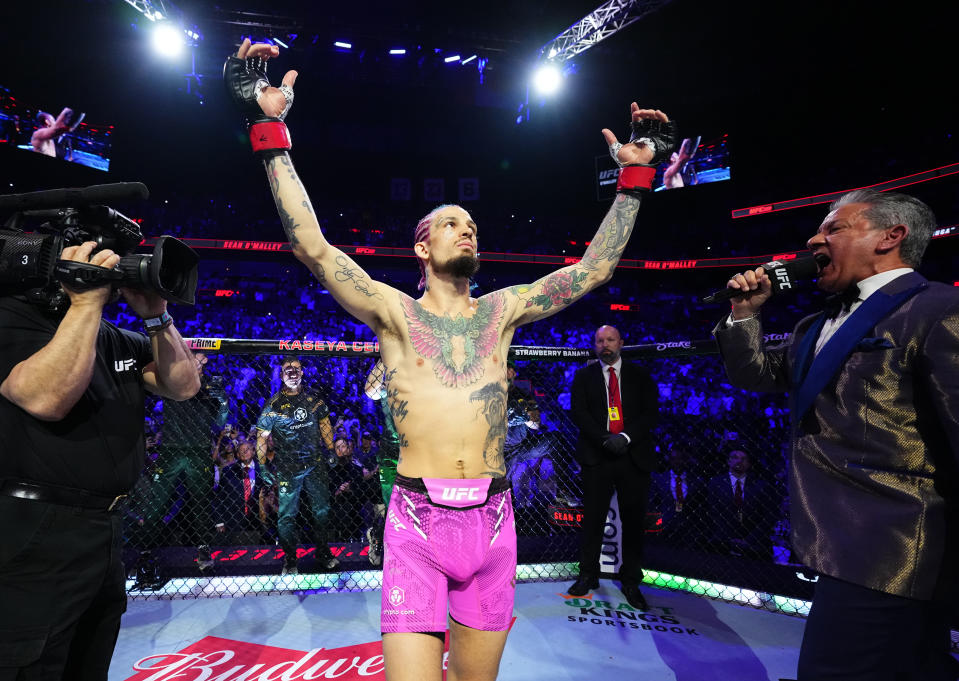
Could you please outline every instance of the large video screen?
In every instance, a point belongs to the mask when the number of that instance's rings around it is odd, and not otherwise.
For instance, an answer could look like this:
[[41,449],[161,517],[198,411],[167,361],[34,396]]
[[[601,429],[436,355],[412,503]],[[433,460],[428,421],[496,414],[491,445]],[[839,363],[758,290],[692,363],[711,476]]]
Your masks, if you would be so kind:
[[63,106],[52,102],[37,103],[21,101],[12,91],[0,85],[0,144],[10,145],[27,152],[41,154],[104,171],[109,170],[112,138],[114,126],[94,123],[87,119],[85,113],[78,107]]
[[[684,138],[676,151],[658,167],[653,184],[653,191],[660,191],[722,181],[730,179],[728,136],[724,134],[720,137],[704,142],[701,136]],[[609,155],[596,156],[597,200],[604,201],[613,199],[618,176],[618,167]]]

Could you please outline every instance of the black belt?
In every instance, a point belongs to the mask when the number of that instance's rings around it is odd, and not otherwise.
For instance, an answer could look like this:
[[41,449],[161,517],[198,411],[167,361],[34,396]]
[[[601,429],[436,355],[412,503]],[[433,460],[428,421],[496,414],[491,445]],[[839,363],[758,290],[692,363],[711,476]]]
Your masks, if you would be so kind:
[[113,511],[121,500],[129,496],[125,494],[114,497],[105,497],[82,490],[77,489],[6,480],[0,486],[0,495],[68,506],[102,510]]

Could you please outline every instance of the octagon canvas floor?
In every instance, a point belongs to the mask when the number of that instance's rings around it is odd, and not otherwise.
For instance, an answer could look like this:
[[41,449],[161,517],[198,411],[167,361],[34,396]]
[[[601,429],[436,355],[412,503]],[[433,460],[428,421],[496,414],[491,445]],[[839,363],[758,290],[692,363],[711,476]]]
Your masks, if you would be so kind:
[[[517,588],[514,622],[498,676],[503,681],[629,679],[651,681],[775,681],[794,678],[804,619],[706,599],[682,592],[644,588],[651,610],[637,613],[626,604],[615,582],[603,579],[600,589],[579,600],[562,593],[569,583],[520,583]],[[322,678],[355,679],[383,679],[379,630],[380,591],[348,593],[296,593],[235,598],[203,598],[131,601],[123,621],[109,681],[151,681],[207,679],[230,680]]]

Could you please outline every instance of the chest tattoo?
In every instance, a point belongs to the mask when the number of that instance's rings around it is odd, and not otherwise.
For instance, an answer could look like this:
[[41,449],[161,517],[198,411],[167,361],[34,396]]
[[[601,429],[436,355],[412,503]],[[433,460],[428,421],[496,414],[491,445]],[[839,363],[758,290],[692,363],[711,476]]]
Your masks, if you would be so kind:
[[468,317],[459,315],[455,318],[435,315],[411,298],[402,295],[401,301],[414,351],[424,359],[431,361],[434,372],[443,385],[458,388],[474,384],[483,374],[483,360],[492,354],[499,340],[505,311],[505,302],[502,294],[491,294],[478,299],[475,315]]

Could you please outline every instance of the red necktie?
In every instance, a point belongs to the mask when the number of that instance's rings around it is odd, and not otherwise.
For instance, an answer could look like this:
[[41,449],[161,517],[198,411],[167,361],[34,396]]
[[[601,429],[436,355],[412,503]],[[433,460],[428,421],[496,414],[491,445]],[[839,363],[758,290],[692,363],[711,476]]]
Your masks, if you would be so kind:
[[245,470],[245,476],[243,480],[244,494],[244,515],[249,515],[249,500],[252,493],[252,482],[249,476],[249,472]]
[[611,411],[614,407],[618,418],[614,420],[613,418],[609,418],[609,431],[614,434],[622,433],[623,429],[623,415],[617,376],[614,368],[609,366],[608,401]]
[[737,508],[741,508],[743,505],[743,491],[742,482],[739,478],[736,481],[734,493],[734,504]]
[[682,504],[684,500],[682,481],[680,477],[676,475],[675,482],[675,498],[677,503]]

